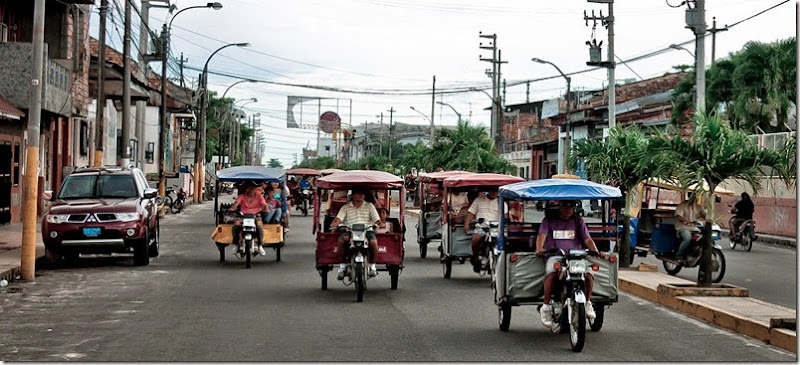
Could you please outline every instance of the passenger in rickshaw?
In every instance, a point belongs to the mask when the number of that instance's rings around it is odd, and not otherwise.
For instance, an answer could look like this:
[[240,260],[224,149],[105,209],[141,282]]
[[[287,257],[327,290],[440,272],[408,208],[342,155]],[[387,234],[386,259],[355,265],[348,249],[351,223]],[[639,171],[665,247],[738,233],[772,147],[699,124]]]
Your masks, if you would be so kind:
[[[245,189],[245,193],[238,195],[235,201],[228,211],[238,211],[242,214],[257,214],[267,211],[268,207],[267,203],[262,194],[259,193],[259,185],[251,183],[249,184],[243,184],[241,188]],[[236,252],[243,250],[240,237],[242,230],[242,220],[237,218],[232,229]],[[263,228],[262,224],[256,224],[259,252],[262,256],[267,254],[261,246],[261,239],[263,236]]]
[[[330,225],[331,230],[335,230],[341,222],[349,227],[351,227],[356,224],[372,225],[371,224],[379,225],[381,219],[374,205],[365,201],[365,197],[368,192],[361,189],[353,189],[351,196],[351,202],[341,207],[336,217]],[[345,272],[347,265],[347,245],[352,237],[349,231],[342,234],[338,240],[338,252],[342,252],[342,259],[337,276],[337,280],[343,280],[345,276]],[[367,274],[371,277],[377,276],[377,270],[374,260],[378,252],[377,239],[373,231],[366,231],[366,237],[369,242],[369,258],[370,266]]]
[[281,201],[275,198],[275,191],[272,186],[268,186],[265,199],[267,203],[267,210],[265,214],[263,214],[263,222],[267,224],[272,223],[278,223],[281,221],[282,213],[282,205]]
[[448,207],[450,215],[455,223],[459,223],[463,221],[468,214],[467,210],[470,206],[469,196],[467,192],[461,191],[463,192],[458,192],[450,193],[449,201],[450,203]]
[[[500,215],[499,206],[497,203],[498,191],[494,190],[485,195],[481,194],[475,199],[469,208],[467,216],[464,222],[464,230],[466,234],[470,234],[469,230],[470,224],[473,219],[483,219],[488,222],[500,222]],[[479,253],[483,238],[487,234],[482,228],[475,228],[472,234],[471,247],[472,245],[472,255],[471,262],[476,273],[480,273],[481,265],[479,258]],[[505,203],[505,211],[508,211],[508,205]]]
[[390,212],[386,207],[381,207],[377,209],[380,219],[380,220],[377,224],[378,227],[375,229],[375,233],[389,233],[393,232],[393,222],[386,222]]
[[[577,203],[576,201],[560,201],[558,215],[546,216],[541,223],[536,240],[536,255],[544,255],[545,251],[557,248],[567,253],[573,249],[586,249],[598,253],[602,259],[606,256],[598,250],[583,219],[575,213],[574,208]],[[551,304],[551,295],[558,279],[554,264],[564,258],[559,255],[552,255],[547,258],[545,266],[546,276],[544,282],[544,303],[540,310],[541,320],[545,327],[551,328],[553,324],[553,313]],[[591,297],[593,285],[593,276],[588,271],[585,275],[586,287],[586,299],[585,312],[587,318],[592,319],[597,316],[591,304]]]

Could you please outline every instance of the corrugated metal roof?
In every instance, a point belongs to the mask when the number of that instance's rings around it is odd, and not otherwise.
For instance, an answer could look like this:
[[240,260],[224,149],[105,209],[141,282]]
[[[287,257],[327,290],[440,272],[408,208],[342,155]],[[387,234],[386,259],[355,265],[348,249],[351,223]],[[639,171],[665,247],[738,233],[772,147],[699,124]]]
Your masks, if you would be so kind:
[[0,98],[0,117],[8,119],[18,120],[25,116],[25,113],[15,107],[9,102],[2,98]]

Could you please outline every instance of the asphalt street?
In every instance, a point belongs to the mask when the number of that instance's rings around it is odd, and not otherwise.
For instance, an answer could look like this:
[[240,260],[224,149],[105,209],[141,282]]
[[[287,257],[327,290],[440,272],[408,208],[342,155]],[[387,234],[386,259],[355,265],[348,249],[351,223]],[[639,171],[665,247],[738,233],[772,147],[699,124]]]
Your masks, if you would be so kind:
[[[281,263],[275,261],[274,251],[256,259],[251,270],[234,258],[220,264],[217,250],[209,237],[213,229],[212,205],[189,206],[184,214],[171,215],[162,221],[162,253],[146,267],[133,267],[130,258],[84,258],[59,270],[42,270],[34,283],[13,282],[0,296],[0,359],[8,361],[328,361],[665,361],[796,361],[796,355],[720,328],[714,327],[632,296],[621,294],[619,302],[606,311],[605,327],[598,333],[589,332],[583,353],[571,352],[567,335],[557,335],[542,327],[534,307],[514,308],[510,332],[500,332],[488,278],[473,274],[469,265],[454,265],[452,279],[444,279],[437,257],[420,258],[414,230],[415,220],[408,219],[405,270],[401,273],[398,291],[391,291],[386,271],[371,281],[363,303],[355,303],[354,287],[345,287],[330,274],[328,291],[320,291],[320,279],[315,267],[314,244],[309,217],[292,216],[292,228]],[[431,243],[430,251],[435,254],[437,243]]]

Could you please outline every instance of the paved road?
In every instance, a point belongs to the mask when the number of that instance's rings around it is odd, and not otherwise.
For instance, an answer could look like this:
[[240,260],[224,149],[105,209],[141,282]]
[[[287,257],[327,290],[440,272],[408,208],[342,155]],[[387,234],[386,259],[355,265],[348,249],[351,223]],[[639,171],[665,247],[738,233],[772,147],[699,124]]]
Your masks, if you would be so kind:
[[189,206],[187,214],[172,216],[162,222],[162,255],[146,267],[132,267],[129,259],[84,258],[71,267],[42,272],[35,283],[12,283],[21,293],[0,293],[0,360],[162,361],[524,361],[796,361],[795,355],[623,294],[619,303],[607,311],[606,325],[600,333],[589,333],[584,353],[571,353],[566,335],[554,335],[542,327],[532,306],[514,310],[510,333],[499,332],[487,278],[479,278],[467,265],[455,266],[452,280],[441,278],[441,266],[435,258],[420,259],[413,232],[408,233],[406,268],[400,278],[400,290],[391,291],[386,273],[371,281],[364,303],[355,303],[354,289],[332,282],[328,291],[319,290],[319,277],[314,268],[314,245],[310,231],[310,218],[294,217],[290,241],[282,262],[275,262],[273,253],[257,260],[249,271],[239,261],[217,262],[218,253],[208,237],[211,229],[211,206]]

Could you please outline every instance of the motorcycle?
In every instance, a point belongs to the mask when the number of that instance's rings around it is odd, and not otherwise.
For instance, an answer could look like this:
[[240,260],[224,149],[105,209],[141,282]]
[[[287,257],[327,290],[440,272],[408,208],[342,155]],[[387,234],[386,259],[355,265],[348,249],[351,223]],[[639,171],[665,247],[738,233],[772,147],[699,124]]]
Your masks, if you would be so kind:
[[[702,230],[698,232],[693,232],[688,251],[686,260],[677,260],[675,251],[666,253],[657,253],[655,258],[662,260],[664,268],[669,275],[677,275],[683,267],[691,268],[699,266],[703,251],[704,241],[703,234],[704,226],[698,223],[696,225]],[[720,238],[720,227],[716,224],[712,224],[712,238],[714,242],[712,250],[712,267],[713,275],[712,279],[714,283],[719,283],[724,276],[726,265],[724,255],[721,247],[717,242]]]
[[312,191],[308,188],[300,189],[298,195],[295,199],[295,203],[296,209],[302,211],[304,216],[308,215],[309,206],[309,202],[312,198]]
[[344,284],[348,286],[354,283],[357,297],[357,302],[362,302],[364,292],[366,289],[366,282],[368,278],[367,271],[369,267],[368,257],[369,247],[369,243],[366,237],[367,232],[371,232],[377,227],[373,225],[355,224],[350,227],[341,223],[337,228],[341,231],[345,231],[349,229],[351,237],[347,254],[350,259],[345,272],[345,277]]
[[481,229],[485,232],[484,239],[480,247],[478,254],[480,265],[476,272],[480,272],[482,276],[485,273],[491,275],[496,264],[496,259],[498,254],[496,251],[496,245],[499,232],[499,222],[490,222],[486,221],[481,217],[475,224],[475,228]]
[[182,188],[179,188],[179,190],[177,194],[177,197],[174,202],[170,205],[170,209],[171,213],[176,214],[180,213],[183,209],[184,208],[187,195],[186,191]]
[[259,254],[259,251],[254,242],[258,242],[257,235],[257,215],[253,214],[239,214],[242,218],[242,231],[240,241],[237,246],[236,255],[239,259],[245,258],[245,264],[246,268],[251,268],[251,263],[252,257]]
[[174,189],[171,187],[165,187],[165,194],[162,198],[161,196],[156,199],[156,204],[158,207],[158,213],[160,218],[163,218],[165,213],[171,207],[173,203],[173,199],[171,195],[174,193]]
[[[557,254],[564,257],[553,265],[559,278],[554,288],[552,300],[553,322],[551,329],[552,333],[561,333],[568,332],[572,351],[581,352],[585,344],[586,332],[586,319],[585,307],[587,300],[585,292],[586,288],[585,274],[590,270],[599,272],[600,266],[596,264],[590,265],[586,259],[588,255],[599,257],[598,253],[581,249],[574,249],[566,253],[560,249],[551,249],[545,252],[546,255]],[[590,326],[594,330],[594,323],[590,322]]]
[[757,237],[755,234],[755,221],[751,219],[746,220],[740,224],[736,231],[732,230],[733,222],[736,218],[737,211],[735,208],[729,211],[733,215],[728,222],[729,232],[729,245],[731,249],[735,249],[736,244],[741,244],[746,251],[751,251],[753,243]]

